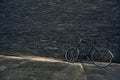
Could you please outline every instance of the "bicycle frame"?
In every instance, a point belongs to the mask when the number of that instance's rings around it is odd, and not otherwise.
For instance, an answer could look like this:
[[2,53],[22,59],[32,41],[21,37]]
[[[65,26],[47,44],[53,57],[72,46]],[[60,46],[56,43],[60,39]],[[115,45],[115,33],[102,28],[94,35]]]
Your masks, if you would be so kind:
[[[87,53],[85,54],[87,55],[83,55],[89,57],[89,59],[91,55],[93,50],[96,50],[96,45],[95,47],[96,42],[92,42],[91,45],[90,51]],[[88,42],[81,39],[79,41],[79,45],[78,43],[77,47],[81,52],[81,45],[80,47],[81,43],[85,44],[83,43]],[[79,54],[80,54],[80,53],[79,52]]]

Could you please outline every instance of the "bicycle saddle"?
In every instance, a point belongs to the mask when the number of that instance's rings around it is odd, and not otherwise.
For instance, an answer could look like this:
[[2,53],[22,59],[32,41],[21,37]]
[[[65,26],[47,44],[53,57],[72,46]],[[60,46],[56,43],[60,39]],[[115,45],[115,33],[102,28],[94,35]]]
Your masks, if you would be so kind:
[[[91,43],[91,40],[89,39],[80,39],[79,43],[80,42],[85,43],[90,41]],[[96,41],[92,41],[93,45],[94,44],[98,43]]]
[[79,42],[80,43],[84,43],[88,41],[86,40],[80,39]]

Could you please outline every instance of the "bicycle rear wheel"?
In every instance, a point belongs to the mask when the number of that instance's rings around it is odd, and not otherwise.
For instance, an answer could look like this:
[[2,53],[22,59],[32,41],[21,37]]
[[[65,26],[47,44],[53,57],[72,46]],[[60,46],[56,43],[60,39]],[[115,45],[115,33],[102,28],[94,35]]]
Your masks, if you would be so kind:
[[91,58],[94,64],[99,67],[104,67],[102,68],[109,66],[111,63],[113,56],[110,50],[106,49],[105,50],[103,49],[95,49],[92,53]]
[[72,48],[68,48],[65,55],[65,59],[70,62],[74,62],[78,59],[79,53],[79,49],[78,49],[74,47],[70,47]]

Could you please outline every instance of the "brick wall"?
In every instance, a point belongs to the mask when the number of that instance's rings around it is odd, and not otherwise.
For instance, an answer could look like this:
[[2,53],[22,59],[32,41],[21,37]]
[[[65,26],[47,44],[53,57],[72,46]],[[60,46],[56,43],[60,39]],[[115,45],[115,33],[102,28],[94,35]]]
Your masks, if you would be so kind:
[[63,58],[64,54],[65,51],[68,46],[77,44],[79,37],[82,38],[89,38],[93,40],[98,40],[96,41],[103,44],[100,45],[103,45],[109,48],[113,53],[115,57],[114,61],[119,61],[120,63],[120,49],[119,51],[120,45],[120,41],[119,43],[120,37],[120,27],[119,29],[120,23],[120,10],[119,1],[117,0],[66,0],[0,0],[0,48],[1,52],[5,50],[25,50],[29,51],[30,54],[42,56],[54,57],[59,58]]

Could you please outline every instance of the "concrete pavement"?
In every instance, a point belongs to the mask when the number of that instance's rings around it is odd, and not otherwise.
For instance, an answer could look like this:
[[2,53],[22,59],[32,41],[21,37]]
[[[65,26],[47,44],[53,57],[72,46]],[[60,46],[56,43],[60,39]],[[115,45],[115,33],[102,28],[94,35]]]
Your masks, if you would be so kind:
[[57,60],[50,58],[28,56],[16,57],[12,56],[8,56],[0,55],[0,80],[119,80],[120,78],[119,73],[120,75],[120,65],[118,64],[113,63],[112,65],[106,68],[101,68],[97,67],[93,64],[87,63],[79,63],[81,62],[74,63],[70,63],[58,60]]

